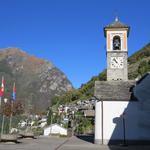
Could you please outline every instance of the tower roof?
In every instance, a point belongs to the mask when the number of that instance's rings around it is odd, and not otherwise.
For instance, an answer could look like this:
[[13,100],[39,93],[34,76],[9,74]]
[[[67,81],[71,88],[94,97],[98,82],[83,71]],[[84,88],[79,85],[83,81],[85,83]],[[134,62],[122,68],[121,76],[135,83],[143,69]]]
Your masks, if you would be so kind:
[[127,25],[119,21],[118,17],[116,17],[115,20],[116,21],[114,21],[110,24],[106,25],[104,28],[104,33],[106,37],[106,30],[113,29],[118,29],[123,28],[127,29],[129,35],[129,31],[130,27]]
[[119,21],[118,17],[116,17],[115,20],[116,21],[114,21],[110,24],[109,24],[104,28],[129,28],[129,26]]

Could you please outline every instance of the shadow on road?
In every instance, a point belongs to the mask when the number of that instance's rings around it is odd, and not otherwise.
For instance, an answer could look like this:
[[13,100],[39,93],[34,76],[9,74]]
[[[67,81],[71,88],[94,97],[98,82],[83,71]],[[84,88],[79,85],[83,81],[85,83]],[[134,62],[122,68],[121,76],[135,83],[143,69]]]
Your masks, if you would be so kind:
[[82,140],[90,143],[94,143],[94,135],[93,134],[90,134],[86,135],[76,135],[76,137]]

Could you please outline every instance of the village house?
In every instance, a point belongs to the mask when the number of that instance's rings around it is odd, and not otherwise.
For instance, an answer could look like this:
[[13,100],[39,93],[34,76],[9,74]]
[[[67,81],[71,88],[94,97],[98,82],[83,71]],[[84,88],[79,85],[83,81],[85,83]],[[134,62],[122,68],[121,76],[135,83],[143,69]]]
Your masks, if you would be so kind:
[[53,124],[51,125],[50,125],[44,128],[44,136],[56,135],[60,135],[67,136],[67,129],[57,124]]

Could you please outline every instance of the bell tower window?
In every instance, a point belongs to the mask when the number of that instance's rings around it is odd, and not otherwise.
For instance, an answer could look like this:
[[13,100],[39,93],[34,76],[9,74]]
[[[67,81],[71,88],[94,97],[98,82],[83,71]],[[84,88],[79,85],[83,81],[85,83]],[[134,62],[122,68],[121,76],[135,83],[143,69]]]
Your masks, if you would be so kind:
[[113,39],[113,50],[121,50],[121,41],[120,36],[114,36]]

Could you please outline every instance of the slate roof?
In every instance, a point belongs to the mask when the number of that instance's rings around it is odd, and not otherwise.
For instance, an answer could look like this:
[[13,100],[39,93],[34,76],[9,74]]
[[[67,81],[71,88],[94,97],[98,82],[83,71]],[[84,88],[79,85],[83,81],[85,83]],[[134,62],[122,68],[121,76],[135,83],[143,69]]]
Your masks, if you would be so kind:
[[115,21],[105,27],[106,28],[129,28],[129,26],[121,22],[120,22],[118,18],[116,18]]
[[104,33],[106,37],[106,30],[109,29],[123,28],[126,28],[128,31],[128,35],[129,33],[129,29],[131,28],[127,25],[119,21],[120,20],[116,17],[115,21],[114,21],[110,24],[109,24],[104,27]]
[[95,96],[101,100],[106,101],[127,101],[134,100],[132,101],[136,100],[136,99],[133,94],[133,90],[132,92],[134,85],[135,87],[136,81],[96,81],[95,84]]

